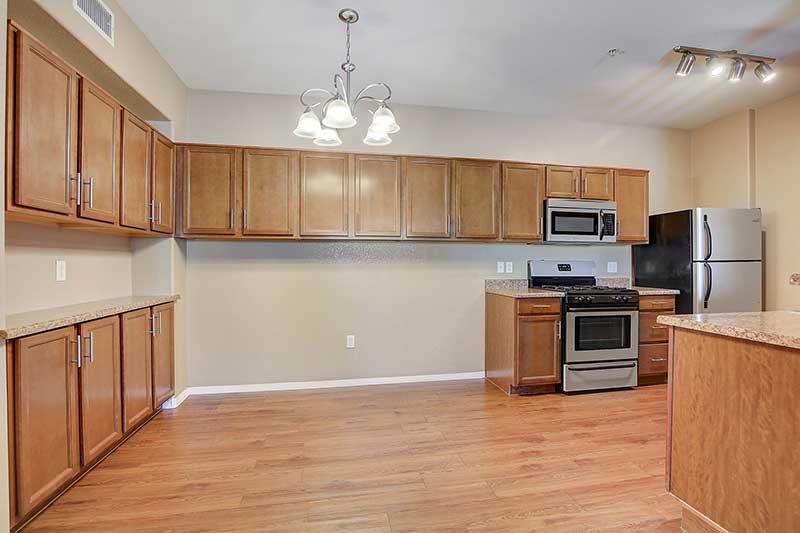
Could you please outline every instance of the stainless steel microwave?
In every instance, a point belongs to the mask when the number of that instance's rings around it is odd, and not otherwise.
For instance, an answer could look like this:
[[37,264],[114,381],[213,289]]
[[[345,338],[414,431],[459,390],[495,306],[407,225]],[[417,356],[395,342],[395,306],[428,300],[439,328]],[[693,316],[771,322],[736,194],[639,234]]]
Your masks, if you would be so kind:
[[545,241],[553,243],[616,243],[618,229],[617,210],[616,202],[588,200],[558,199],[546,199],[544,216],[545,222]]

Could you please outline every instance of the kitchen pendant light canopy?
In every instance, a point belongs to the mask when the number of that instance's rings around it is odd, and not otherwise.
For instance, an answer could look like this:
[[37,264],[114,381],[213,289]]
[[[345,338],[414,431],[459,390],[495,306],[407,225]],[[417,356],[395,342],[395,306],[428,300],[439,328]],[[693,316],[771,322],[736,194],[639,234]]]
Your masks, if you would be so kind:
[[755,76],[762,82],[767,83],[775,77],[776,73],[771,65],[775,63],[776,59],[771,57],[740,53],[736,50],[727,50],[723,51],[685,46],[675,46],[672,51],[682,55],[674,74],[684,77],[689,75],[695,62],[697,56],[705,57],[707,70],[711,76],[718,77],[727,70],[728,74],[727,79],[731,82],[735,83],[742,80],[746,71],[748,62],[756,64],[754,71]]
[[[353,96],[351,90],[351,74],[357,67],[350,61],[350,43],[351,25],[359,20],[359,15],[355,10],[347,8],[339,11],[339,19],[346,24],[346,53],[345,62],[340,65],[344,75],[336,74],[333,81],[333,91],[321,88],[306,89],[300,96],[300,101],[305,110],[301,115],[294,133],[298,137],[314,139],[314,144],[321,146],[337,146],[342,144],[337,130],[350,128],[358,124],[354,114],[355,108],[362,102],[369,106],[376,105],[369,130],[363,142],[368,145],[381,146],[388,145],[391,141],[388,135],[398,132],[400,128],[388,103],[392,94],[390,87],[382,82],[368,84]],[[321,123],[316,111],[317,107],[321,109],[322,118]],[[386,95],[375,96],[375,88]],[[314,95],[319,97],[314,101],[310,101]]]

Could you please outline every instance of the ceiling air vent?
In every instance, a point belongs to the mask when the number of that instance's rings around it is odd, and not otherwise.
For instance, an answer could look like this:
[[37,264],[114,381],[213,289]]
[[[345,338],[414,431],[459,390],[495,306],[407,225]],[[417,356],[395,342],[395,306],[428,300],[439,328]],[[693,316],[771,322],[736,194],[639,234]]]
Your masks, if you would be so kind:
[[100,0],[73,0],[73,7],[113,46],[114,44],[114,13]]

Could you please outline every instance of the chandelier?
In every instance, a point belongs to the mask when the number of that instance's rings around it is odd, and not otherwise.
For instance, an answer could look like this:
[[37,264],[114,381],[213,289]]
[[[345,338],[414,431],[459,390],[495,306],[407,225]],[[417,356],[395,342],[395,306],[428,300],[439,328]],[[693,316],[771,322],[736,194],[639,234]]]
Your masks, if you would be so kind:
[[[372,146],[385,146],[392,142],[389,134],[396,133],[400,129],[388,104],[392,93],[390,87],[385,83],[371,83],[364,87],[353,97],[351,91],[351,74],[357,67],[350,60],[350,26],[359,20],[359,15],[355,10],[347,8],[341,10],[338,15],[339,19],[346,24],[346,53],[345,62],[340,65],[345,77],[338,73],[334,75],[333,91],[320,88],[306,89],[299,97],[304,110],[293,133],[299,137],[313,139],[314,144],[328,147],[342,145],[338,130],[350,128],[356,125],[357,120],[354,116],[354,109],[363,102],[377,106],[373,112],[370,108],[372,115],[372,121],[363,140],[364,144]],[[381,88],[386,91],[386,96],[382,98],[365,94],[375,88]],[[307,100],[314,94],[323,96],[312,103]],[[321,108],[322,120],[317,116],[316,108]]]

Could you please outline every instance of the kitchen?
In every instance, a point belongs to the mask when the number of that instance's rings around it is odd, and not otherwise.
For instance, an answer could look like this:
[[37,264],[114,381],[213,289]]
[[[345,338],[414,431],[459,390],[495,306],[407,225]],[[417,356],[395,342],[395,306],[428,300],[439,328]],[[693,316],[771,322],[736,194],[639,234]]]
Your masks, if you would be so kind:
[[[313,18],[331,54],[306,54],[291,90],[231,75],[227,85],[214,78],[216,53],[236,54],[235,45],[221,38],[219,51],[203,49],[203,39],[188,31],[184,45],[203,51],[207,62],[176,52],[160,21],[148,21],[147,3],[109,2],[118,29],[113,49],[130,51],[132,62],[116,53],[70,4],[10,1],[9,18],[120,105],[121,196],[147,200],[119,204],[107,223],[93,210],[104,197],[98,176],[77,197],[94,203],[87,212],[46,226],[32,219],[12,184],[6,201],[4,313],[7,331],[25,314],[114,298],[147,297],[148,310],[176,297],[173,330],[168,313],[142,323],[148,331],[174,331],[171,397],[145,425],[119,431],[125,441],[91,471],[77,465],[78,481],[27,528],[86,527],[87,517],[116,528],[112,510],[125,502],[127,520],[145,520],[135,488],[121,490],[118,498],[96,498],[98,483],[121,488],[127,476],[165,476],[164,494],[184,491],[214,504],[178,512],[150,503],[152,527],[226,528],[208,513],[248,530],[278,523],[291,530],[345,529],[402,530],[482,527],[541,530],[559,515],[573,531],[636,524],[680,528],[681,505],[664,491],[667,376],[669,325],[657,322],[686,292],[670,281],[639,280],[637,250],[654,235],[649,216],[706,207],[761,209],[764,237],[762,305],[768,310],[797,308],[797,286],[790,283],[799,263],[786,230],[797,218],[785,200],[793,194],[793,66],[780,46],[763,43],[740,44],[741,51],[776,55],[777,79],[762,85],[750,70],[736,88],[723,79],[710,86],[700,60],[687,78],[675,77],[678,44],[704,44],[724,50],[740,42],[684,32],[676,21],[656,37],[625,46],[628,23],[604,29],[628,50],[612,55],[605,41],[579,59],[600,62],[600,75],[624,85],[618,100],[562,94],[578,115],[536,101],[530,114],[498,109],[488,101],[465,103],[431,83],[423,99],[407,81],[428,79],[418,73],[382,69],[370,47],[385,49],[409,13],[396,6],[355,6],[362,19],[352,25],[353,87],[384,79],[394,90],[392,111],[400,128],[388,147],[361,142],[371,117],[363,110],[355,127],[340,130],[342,145],[322,152],[311,140],[291,134],[305,110],[297,95],[337,72],[345,52],[345,25],[336,17],[340,8],[261,6],[257,20],[276,8],[289,26]],[[537,264],[573,265],[585,284],[644,287],[657,293],[639,293],[638,312],[637,366],[649,356],[649,376],[635,373],[639,387],[586,394],[560,394],[562,362],[549,369],[551,394],[507,396],[493,386],[485,351],[486,294],[493,279],[526,293]],[[548,244],[545,199],[556,209],[558,202],[615,202],[618,222],[593,244]],[[173,203],[155,187],[138,190],[129,178],[170,152],[174,146]],[[556,324],[571,303],[559,299],[559,311],[521,313],[536,345],[556,346]],[[447,43],[422,39],[386,52],[414,55],[452,50]],[[642,96],[635,83],[639,69],[650,68],[665,91]],[[602,482],[614,468],[635,497],[621,503]],[[489,510],[454,516],[447,491]],[[444,17],[447,7],[427,7],[432,18],[409,25],[423,34]],[[556,28],[570,17],[548,4],[542,28]],[[451,41],[484,22],[467,10]],[[593,427],[583,438],[557,429],[571,419]],[[221,435],[186,434],[194,420],[216,425]],[[682,106],[680,99],[702,88],[703,110]],[[763,25],[783,11],[748,7]],[[109,467],[122,460],[144,465],[117,476]],[[553,453],[557,437],[566,439],[575,455]],[[532,89],[511,76],[510,97]],[[53,265],[65,261],[65,281],[54,281]],[[668,112],[652,110],[671,93],[675,99]],[[569,471],[570,482],[556,483],[556,467]],[[149,152],[143,132],[149,132],[161,151]],[[624,437],[614,441],[592,417]],[[262,70],[281,80],[284,66]],[[471,72],[450,77],[469,86]],[[653,24],[653,17],[638,13],[638,24]],[[144,76],[135,61],[144,61],[153,71]],[[576,34],[591,17],[574,20]],[[718,20],[711,7],[701,20]],[[38,502],[17,518],[40,511]],[[209,33],[231,31],[226,22]],[[516,2],[521,16],[534,15]],[[543,516],[525,515],[528,505]],[[579,109],[594,98],[592,110]]]

